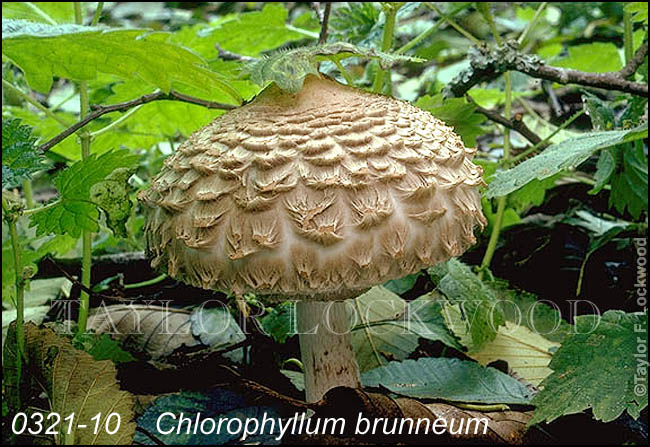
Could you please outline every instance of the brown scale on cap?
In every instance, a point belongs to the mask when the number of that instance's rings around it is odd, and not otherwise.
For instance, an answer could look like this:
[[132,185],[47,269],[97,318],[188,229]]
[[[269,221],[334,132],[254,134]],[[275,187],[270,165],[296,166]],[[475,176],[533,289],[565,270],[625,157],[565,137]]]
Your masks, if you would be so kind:
[[482,183],[481,169],[471,162],[475,150],[466,148],[452,129],[430,114],[403,101],[350,88],[328,79],[308,76],[300,93],[289,94],[272,85],[249,104],[223,115],[189,137],[165,163],[163,169],[140,198],[148,209],[147,244],[154,266],[166,269],[170,275],[195,286],[240,294],[251,291],[270,299],[339,300],[353,297],[372,286],[462,254],[474,242],[473,227],[485,225],[477,186]]

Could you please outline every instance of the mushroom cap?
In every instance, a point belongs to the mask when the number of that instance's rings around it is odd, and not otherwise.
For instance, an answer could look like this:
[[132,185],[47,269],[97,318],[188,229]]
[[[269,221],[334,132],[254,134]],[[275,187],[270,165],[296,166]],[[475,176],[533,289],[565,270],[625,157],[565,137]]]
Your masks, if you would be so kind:
[[454,130],[427,112],[394,98],[368,93],[322,77],[308,76],[301,91],[291,95],[272,84],[250,103],[221,116],[191,135],[164,163],[164,167],[140,197],[147,210],[146,241],[153,268],[165,268],[170,276],[195,286],[241,294],[251,291],[269,300],[344,300],[390,279],[399,278],[463,253],[475,240],[472,228],[485,225],[478,188],[483,170],[471,162],[475,149],[466,148]]

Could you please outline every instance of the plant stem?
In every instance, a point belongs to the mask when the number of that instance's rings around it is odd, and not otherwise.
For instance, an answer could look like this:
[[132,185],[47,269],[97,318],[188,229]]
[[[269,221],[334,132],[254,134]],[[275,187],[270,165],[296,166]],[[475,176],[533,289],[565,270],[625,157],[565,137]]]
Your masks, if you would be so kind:
[[[440,28],[440,26],[447,20],[443,19],[437,22],[432,26],[395,51],[395,53],[399,54],[403,54],[407,52],[419,44]],[[467,7],[466,5],[462,5],[451,12],[447,17],[450,18],[454,16]]]
[[98,2],[97,7],[94,13],[93,18],[91,22],[91,26],[96,26],[99,21],[101,17],[103,9],[104,3],[105,2]]
[[4,218],[8,225],[14,260],[16,299],[16,342],[17,346],[16,361],[16,382],[18,389],[18,404],[20,407],[20,395],[23,357],[25,350],[24,323],[24,291],[25,281],[23,272],[21,250],[18,235],[16,222],[17,216],[15,212],[11,210],[6,199],[2,197],[2,208],[5,215]]
[[[82,232],[82,255],[81,284],[89,290],[91,281],[92,257],[91,259],[92,247],[92,233],[88,230],[84,229]],[[89,309],[89,294],[83,289],[80,294],[80,304],[78,320],[78,334],[85,333],[86,329]],[[78,84],[80,96],[80,117],[83,121],[90,111],[87,82],[81,80]],[[91,138],[89,132],[83,131],[79,135],[80,140],[82,160],[88,158],[90,154]],[[80,2],[74,2],[75,16],[75,20],[77,24],[82,24],[81,6]]]
[[586,112],[582,109],[579,111],[560,126],[558,127],[550,134],[541,141],[530,148],[514,157],[510,161],[510,165],[512,165],[527,157],[527,156],[536,151],[541,147],[549,142],[556,135],[567,127]]
[[318,39],[320,36],[320,34],[302,28],[296,27],[292,25],[287,24],[286,27],[289,30],[303,35],[310,38]]
[[[398,10],[402,5],[397,3],[383,5],[383,11],[385,15],[385,22],[383,31],[382,46],[381,50],[384,52],[388,52],[392,47],[394,31],[396,19],[396,14]],[[372,89],[375,93],[382,93],[384,85],[384,80],[387,74],[390,78],[390,68],[385,69],[378,68],[380,69],[376,73]]]
[[60,202],[61,204],[60,199],[58,199],[52,202],[51,202],[46,205],[37,207],[30,208],[23,210],[22,215],[24,216],[28,216],[35,213],[40,212],[58,205]]
[[121,124],[135,113],[141,106],[141,105],[133,108],[128,111],[121,116],[104,127],[96,131],[90,133],[91,138],[94,138],[100,135]]
[[542,13],[545,9],[549,2],[542,2],[536,11],[533,17],[524,31],[518,39],[518,43],[520,47],[523,47],[526,40],[531,31],[535,26],[538,20]]
[[462,35],[468,39],[476,46],[480,45],[481,41],[474,36],[459,25],[449,16],[444,14],[434,3],[428,2],[427,1],[426,6],[433,10],[439,15],[451,26],[458,32]]
[[49,117],[56,121],[64,127],[67,127],[69,124],[62,119],[52,111],[30,96],[9,82],[3,79],[1,85],[11,91],[36,108],[44,113]]
[[33,196],[32,184],[30,179],[26,179],[22,181],[22,189],[25,200],[26,207],[29,209],[34,208],[35,204]]
[[[484,272],[489,268],[496,249],[503,223],[503,219],[507,201],[507,194],[498,198],[497,203],[497,211],[486,251],[480,266],[479,277],[482,279]],[[504,114],[506,119],[511,119],[512,91],[511,73],[507,70],[504,74],[505,86],[505,95]],[[501,163],[505,169],[510,165],[510,152],[511,147],[510,142],[510,129],[504,126],[504,138],[503,155]],[[489,8],[486,8],[488,21],[497,45],[501,45],[501,38],[498,32]]]
[[626,64],[633,59],[634,55],[633,29],[633,27],[630,13],[624,11],[623,15],[624,27],[624,48],[625,62]]
[[162,281],[168,277],[168,275],[164,273],[152,279],[151,279],[135,283],[128,284],[124,285],[124,289],[133,289],[137,288],[150,286]]
[[499,411],[505,411],[510,410],[510,406],[503,404],[475,404],[455,403],[454,405],[459,408],[467,410],[486,412]]
[[354,81],[350,74],[345,68],[341,62],[338,58],[334,58],[333,61],[337,67],[337,68],[346,81],[347,85],[352,86],[354,86]]

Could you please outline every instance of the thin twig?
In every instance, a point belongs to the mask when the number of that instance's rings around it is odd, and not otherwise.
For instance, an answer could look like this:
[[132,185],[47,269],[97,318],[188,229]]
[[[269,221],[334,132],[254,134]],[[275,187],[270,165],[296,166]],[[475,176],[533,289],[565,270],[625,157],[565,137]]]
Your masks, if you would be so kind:
[[45,143],[39,146],[39,151],[46,152],[66,138],[96,119],[106,114],[119,111],[125,111],[133,107],[159,100],[175,100],[203,106],[207,108],[214,109],[230,110],[237,107],[233,105],[210,101],[189,96],[172,90],[168,94],[160,91],[144,95],[133,100],[110,105],[102,105],[94,107],[92,112],[82,119]]
[[311,7],[314,11],[320,24],[322,25],[323,21],[323,12],[321,9],[321,3],[319,2],[310,2]]
[[462,73],[445,87],[445,95],[459,97],[464,95],[470,89],[481,82],[490,81],[508,71],[517,71],[539,79],[543,79],[563,84],[572,84],[618,91],[646,97],[648,93],[648,85],[644,83],[633,82],[626,79],[637,69],[647,53],[647,43],[641,46],[637,51],[633,59],[629,61],[623,69],[615,72],[595,73],[576,70],[559,68],[547,65],[537,57],[521,53],[514,47],[506,43],[495,50],[479,49],[479,54],[470,60],[470,68]]
[[268,387],[243,377],[237,372],[231,368],[225,365],[218,365],[220,369],[224,370],[228,373],[240,384],[249,390],[257,392],[278,400],[295,408],[308,409],[314,409],[320,406],[320,402],[310,403],[284,395]]
[[508,128],[516,131],[524,137],[530,142],[535,145],[540,143],[543,140],[527,126],[523,121],[523,116],[520,114],[516,114],[512,119],[508,119],[496,112],[484,108],[475,103],[472,98],[467,95],[467,100],[475,106],[475,111],[482,114],[491,120]]
[[320,45],[325,43],[327,39],[328,29],[328,25],[331,9],[331,2],[326,2],[321,23],[321,28],[319,36],[318,44]]
[[638,67],[642,64],[648,52],[648,43],[646,40],[639,48],[636,52],[633,58],[629,60],[623,68],[617,72],[621,77],[626,78],[633,75],[637,71]]

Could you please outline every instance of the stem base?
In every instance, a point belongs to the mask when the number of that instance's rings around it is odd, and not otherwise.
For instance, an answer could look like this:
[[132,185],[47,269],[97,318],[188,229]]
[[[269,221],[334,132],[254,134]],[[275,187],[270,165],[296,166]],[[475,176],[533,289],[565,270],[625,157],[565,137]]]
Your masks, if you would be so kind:
[[348,314],[345,302],[298,302],[296,308],[301,354],[305,376],[305,385],[306,401],[311,403],[321,400],[325,393],[331,389],[340,386],[359,388],[359,372],[354,351],[351,344],[350,325],[348,321]]

